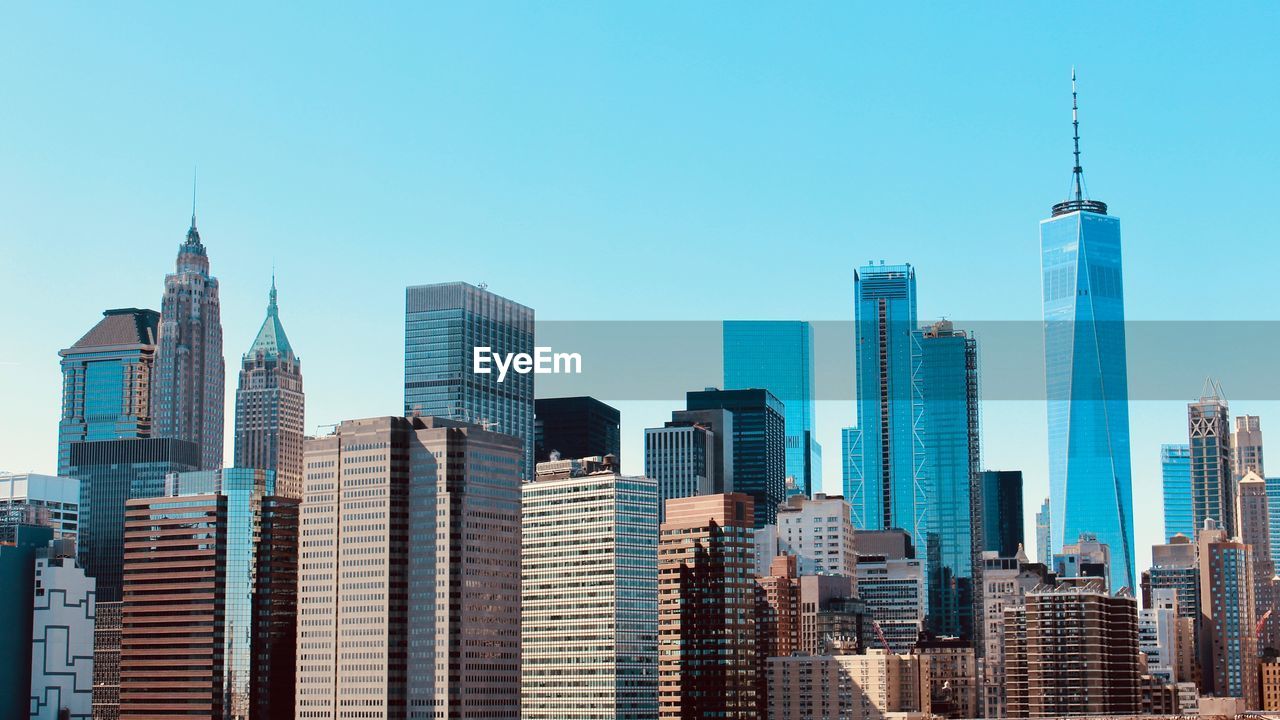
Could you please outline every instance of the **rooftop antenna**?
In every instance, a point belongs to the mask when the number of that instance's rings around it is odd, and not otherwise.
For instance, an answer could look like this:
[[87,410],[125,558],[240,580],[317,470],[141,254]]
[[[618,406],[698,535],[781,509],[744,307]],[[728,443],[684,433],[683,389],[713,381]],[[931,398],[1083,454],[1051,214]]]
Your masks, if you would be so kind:
[[1074,65],[1071,72],[1072,83],[1072,114],[1073,136],[1073,155],[1074,161],[1068,199],[1055,204],[1051,210],[1054,217],[1080,211],[1084,211],[1102,215],[1107,215],[1107,205],[1102,201],[1087,199],[1081,161],[1079,140],[1078,97],[1076,73]]
[[192,200],[192,205],[191,226],[194,228],[196,224],[196,209],[197,187],[197,167],[193,165],[193,177]]
[[1078,108],[1076,73],[1073,65],[1071,74],[1072,84],[1072,113],[1074,158],[1073,177],[1075,192],[1074,198],[1077,202],[1083,200],[1082,181],[1082,168],[1080,158]]

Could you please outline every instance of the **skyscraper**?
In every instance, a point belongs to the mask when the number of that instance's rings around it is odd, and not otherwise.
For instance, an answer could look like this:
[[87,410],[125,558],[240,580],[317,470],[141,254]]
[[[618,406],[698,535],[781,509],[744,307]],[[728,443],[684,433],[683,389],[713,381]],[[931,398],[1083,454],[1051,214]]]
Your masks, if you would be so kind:
[[1251,547],[1237,538],[1233,540],[1212,518],[1207,520],[1197,536],[1200,589],[1199,603],[1201,616],[1197,644],[1200,659],[1202,695],[1244,698],[1248,707],[1256,707],[1258,699],[1258,659],[1254,607]]
[[152,409],[155,419],[153,436],[190,441],[198,446],[199,468],[210,470],[219,469],[223,466],[224,364],[218,280],[210,275],[209,259],[197,229],[193,207],[192,221],[185,240],[180,246],[174,273],[166,275],[160,318],[159,344],[156,354],[156,376],[153,382]]
[[856,320],[855,361],[856,365],[857,427],[843,434],[844,496],[851,503],[853,524],[860,529],[904,528],[916,535],[922,523],[926,501],[924,488],[915,486],[913,460],[913,408],[911,376],[912,333],[917,323],[915,274],[911,265],[867,265],[855,272]]
[[559,720],[570,717],[585,720],[652,720],[658,713],[657,666],[657,586],[658,494],[656,481],[643,477],[623,477],[610,468],[584,474],[544,475],[541,465],[536,481],[522,485],[522,717],[526,720]]
[[1045,564],[1031,563],[1020,547],[1014,556],[1002,556],[994,551],[985,551],[982,556],[983,565],[982,622],[983,666],[981,699],[985,718],[1002,718],[1007,716],[1005,704],[1005,636],[1004,609],[1022,607],[1027,593],[1038,586],[1055,584],[1056,578]]
[[1144,576],[1144,605],[1152,608],[1155,592],[1164,589],[1173,590],[1179,617],[1194,619],[1198,624],[1200,611],[1199,584],[1199,570],[1197,558],[1197,547],[1187,535],[1175,535],[1168,543],[1152,546],[1152,567]]
[[1235,531],[1235,484],[1231,464],[1232,457],[1229,408],[1218,384],[1212,380],[1207,380],[1200,399],[1188,404],[1188,422],[1192,511],[1195,531],[1200,532],[1207,518],[1214,520],[1229,533]]
[[775,523],[778,506],[785,500],[785,409],[780,400],[766,389],[708,390],[687,392],[686,403],[689,411],[728,411],[732,413],[733,492],[752,495],[756,528]]
[[236,395],[235,440],[235,467],[274,470],[277,493],[281,497],[301,498],[302,454],[305,406],[300,361],[289,342],[279,318],[275,282],[273,276],[266,317],[249,351],[243,356]]
[[983,489],[980,471],[979,408],[976,340],[944,319],[911,333],[912,428],[914,440],[913,487],[928,500],[917,504],[910,528],[918,547],[924,547],[928,587],[928,627],[933,634],[976,640],[974,619],[979,602],[981,567],[974,564],[983,549]]
[[1051,564],[1053,551],[1051,526],[1052,528],[1051,516],[1050,499],[1046,497],[1035,517],[1036,543],[1036,554],[1038,562],[1047,566]]
[[406,291],[404,407],[406,415],[434,416],[477,424],[488,429],[519,438],[524,446],[522,477],[527,481],[534,477],[534,375],[509,372],[503,378],[496,370],[487,374],[473,372],[477,348],[488,348],[493,354],[534,353],[534,310],[468,283],[453,282],[408,287]]
[[104,318],[69,348],[60,351],[63,380],[61,418],[59,424],[58,457],[58,475],[65,475],[69,466],[71,442],[106,440],[150,436],[152,431],[152,383],[160,315],[152,310],[125,308],[104,311]]
[[535,453],[537,462],[547,462],[553,452],[564,458],[579,458],[613,455],[620,464],[620,414],[618,410],[592,397],[577,397],[540,398],[535,400]]
[[865,604],[866,617],[864,637],[859,640],[862,647],[874,648],[884,647],[894,653],[907,653],[913,647],[924,627],[927,592],[924,563],[916,557],[909,534],[902,530],[858,531],[855,542],[859,556],[856,582],[857,594]]
[[1164,531],[1166,541],[1179,534],[1194,538],[1195,532],[1195,522],[1193,510],[1191,472],[1191,453],[1189,444],[1163,444],[1161,449]]
[[798,563],[798,574],[803,576],[814,575],[843,575],[851,578],[855,576],[858,561],[855,543],[855,531],[849,518],[848,503],[841,497],[817,493],[813,497],[794,495],[779,508],[776,521],[779,549],[782,554],[794,556]]
[[1107,213],[1107,204],[1084,197],[1073,72],[1073,121],[1075,148],[1072,198],[1054,205],[1051,217],[1040,222],[1043,288],[1045,363],[1048,416],[1049,477],[1053,520],[1050,528],[1054,552],[1086,531],[1095,534],[1112,549],[1112,588],[1134,587],[1133,520],[1120,221]]
[[1263,441],[1259,416],[1246,415],[1235,417],[1235,430],[1232,436],[1233,466],[1236,479],[1242,478],[1250,469],[1260,476],[1264,476],[1263,453]]
[[787,495],[812,493],[821,490],[821,448],[814,436],[814,373],[812,327],[807,321],[724,321],[723,326],[723,377],[725,390],[765,388],[781,400],[785,409]]
[[716,465],[725,449],[732,453],[732,439],[702,424],[669,422],[662,428],[646,428],[644,433],[645,451],[645,475],[658,482],[659,502],[659,520],[665,519],[665,501],[670,499],[721,493],[731,489],[731,481],[726,485],[724,477],[717,474]]
[[1000,471],[986,470],[981,473],[983,532],[983,551],[995,551],[998,557],[1011,558],[1018,554],[1024,543],[1024,527],[1022,498],[1023,476],[1021,471]]
[[[382,417],[342,422],[331,435],[306,440],[304,451],[305,478],[300,512],[305,528],[300,542],[297,717],[336,718],[353,706],[376,717],[486,717],[496,720],[514,720],[520,716],[521,528],[520,490],[524,441],[459,421],[432,417]],[[359,672],[334,672],[356,659]],[[352,582],[360,592],[346,591]]]
[[1240,540],[1250,547],[1251,568],[1252,572],[1255,616],[1258,622],[1258,638],[1261,648],[1280,646],[1280,619],[1275,612],[1269,612],[1275,607],[1277,586],[1275,582],[1276,568],[1271,558],[1270,531],[1269,522],[1271,513],[1264,479],[1251,468],[1238,483],[1237,490],[1237,534]]
[[659,717],[665,720],[705,718],[747,718],[757,716],[757,671],[753,523],[752,496],[739,493],[673,499],[667,502],[666,521],[661,525],[658,554],[659,584]]
[[1269,512],[1269,526],[1270,530],[1269,537],[1272,562],[1280,568],[1280,478],[1269,477],[1265,479],[1265,484],[1269,508],[1277,508],[1276,512]]

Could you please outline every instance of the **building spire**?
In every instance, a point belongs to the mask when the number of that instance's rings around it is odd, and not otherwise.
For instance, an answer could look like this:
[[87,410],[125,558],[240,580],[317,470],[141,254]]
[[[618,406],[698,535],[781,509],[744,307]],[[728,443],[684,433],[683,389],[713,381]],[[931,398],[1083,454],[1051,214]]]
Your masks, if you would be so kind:
[[192,199],[191,228],[195,230],[196,224],[196,210],[197,188],[197,168],[193,166],[193,176]]
[[1107,211],[1106,203],[1088,199],[1083,178],[1083,170],[1081,162],[1078,110],[1078,97],[1076,73],[1073,65],[1071,75],[1073,143],[1073,164],[1071,186],[1068,199],[1054,205],[1052,215],[1056,216],[1078,211],[1084,211],[1105,215]]
[[275,272],[274,265],[273,263],[271,286],[269,293],[268,316],[278,316],[277,293],[275,279]]
[[1082,168],[1080,158],[1078,108],[1076,78],[1076,73],[1073,65],[1071,74],[1072,88],[1072,114],[1074,157],[1073,177],[1075,198],[1077,202],[1083,200],[1082,183]]

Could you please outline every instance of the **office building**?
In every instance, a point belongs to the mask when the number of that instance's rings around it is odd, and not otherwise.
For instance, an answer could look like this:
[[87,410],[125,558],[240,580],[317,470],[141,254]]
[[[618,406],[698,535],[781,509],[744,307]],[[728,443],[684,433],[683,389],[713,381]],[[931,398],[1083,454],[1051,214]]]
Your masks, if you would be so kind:
[[1061,552],[1054,554],[1052,567],[1059,580],[1075,578],[1098,578],[1102,580],[1104,589],[1109,589],[1111,558],[1110,548],[1090,533],[1084,533],[1078,539],[1076,543],[1063,546]]
[[849,517],[849,504],[841,497],[819,493],[811,497],[793,494],[777,511],[777,526],[779,552],[796,557],[799,575],[838,575],[855,577],[858,559],[855,544],[855,532]]
[[1050,505],[1050,499],[1046,497],[1035,517],[1036,541],[1036,551],[1037,561],[1047,566],[1051,564],[1053,552],[1052,539]]
[[65,542],[63,548],[66,553],[51,550],[46,557],[36,558],[30,654],[31,681],[29,697],[30,706],[29,717],[44,720],[93,720],[93,702],[95,598],[95,580],[86,575],[71,556],[73,542]]
[[925,549],[928,602],[927,627],[936,635],[975,639],[974,617],[980,591],[980,567],[974,567],[983,547],[982,479],[980,473],[979,402],[976,340],[963,331],[957,331],[949,321],[941,320],[911,333],[911,363],[914,446],[917,458],[913,465],[913,486],[924,491],[927,502],[916,505],[918,515],[912,519],[916,545]]
[[685,396],[688,411],[727,411],[732,413],[733,492],[752,495],[756,527],[776,523],[777,508],[785,499],[785,410],[782,402],[766,389],[712,390],[692,391]]
[[559,458],[581,458],[612,455],[621,463],[620,414],[618,410],[592,397],[575,397],[541,398],[535,400],[535,462],[545,462],[551,459],[553,453]]
[[668,422],[661,428],[646,428],[644,433],[645,451],[645,476],[652,478],[659,484],[659,520],[665,519],[665,504],[667,500],[686,497],[724,493],[732,490],[732,455],[733,449],[731,412],[719,412],[721,423],[710,424],[689,420],[675,420]]
[[910,720],[927,717],[923,712],[920,659],[913,655],[891,653],[873,647],[864,654],[855,654],[851,651],[827,655],[803,655],[769,658],[768,665],[769,703],[767,717],[771,720],[809,720],[816,717],[834,720]]
[[981,498],[983,551],[993,551],[1000,557],[1015,557],[1024,543],[1024,528],[1022,495],[1023,475],[1021,471],[1001,471],[985,470],[981,474],[982,500]]
[[412,286],[406,289],[404,411],[406,416],[432,416],[468,422],[521,439],[524,448],[523,479],[532,479],[534,472],[534,374],[509,371],[504,377],[491,366],[488,373],[476,372],[476,353],[486,347],[495,356],[534,353],[534,310],[484,289],[460,282]]
[[1185,647],[1188,637],[1181,632],[1179,624],[1184,618],[1178,618],[1176,592],[1173,588],[1163,588],[1152,591],[1152,605],[1138,611],[1139,650],[1146,656],[1147,673],[1169,684],[1185,681],[1195,681],[1191,676],[1191,648]]
[[272,470],[275,474],[277,494],[283,497],[300,498],[302,478],[302,449],[305,430],[305,401],[300,361],[287,337],[279,317],[276,286],[273,277],[265,319],[252,345],[242,359],[236,398],[234,449],[236,467]]
[[69,467],[71,443],[150,436],[152,432],[152,388],[160,315],[157,311],[132,308],[106,310],[102,319],[72,346],[60,351],[62,378],[62,404],[58,435],[58,476],[65,476]]
[[0,636],[0,718],[27,718],[31,679],[33,604],[36,562],[53,539],[53,530],[46,525],[35,524],[30,517],[8,517],[0,521],[3,526],[3,539],[0,543],[0,587],[5,589],[5,598],[0,603],[0,624],[5,630]]
[[1263,440],[1259,416],[1246,415],[1235,417],[1235,430],[1232,435],[1232,452],[1233,460],[1232,465],[1236,479],[1242,478],[1249,470],[1260,476],[1265,476],[1263,460]]
[[1136,602],[1126,590],[1110,596],[1097,578],[1079,583],[1037,587],[1026,595],[1024,606],[1005,609],[1005,650],[1008,718],[1046,718],[1076,715],[1135,715],[1140,708],[1138,627]]
[[[1276,512],[1269,514],[1269,540],[1272,562],[1280,568],[1280,509]],[[1267,477],[1265,481],[1266,492],[1268,501],[1268,507],[1280,508],[1280,478]]]
[[855,649],[862,636],[865,615],[865,605],[856,596],[856,583],[853,577],[841,575],[803,575],[798,578],[799,594],[799,633],[796,646],[801,653],[822,654],[831,652],[833,643],[838,641],[846,648]]
[[[439,718],[476,716],[511,719],[519,718],[521,637],[520,492],[525,448],[523,440],[458,421],[431,417],[384,417],[342,422],[330,435],[306,440],[299,571],[296,718],[338,717],[356,707],[373,717]],[[360,592],[343,591],[354,584]]]
[[658,494],[656,482],[650,478],[621,476],[611,467],[545,474],[540,464],[536,481],[522,486],[522,718],[526,719],[637,720],[656,718],[658,710],[657,587]]
[[658,554],[659,582],[659,717],[664,719],[720,717],[745,718],[757,716],[757,665],[753,528],[755,515],[750,494],[734,493],[672,499],[667,502],[666,520],[661,527]]
[[230,468],[221,470],[170,474],[163,496],[128,500],[125,521],[124,589],[121,624],[120,679],[120,717],[151,718],[160,708],[164,714],[218,718],[281,717],[293,712],[295,685],[293,662],[295,646],[298,516],[297,500],[275,495],[275,477],[270,470]]
[[1249,545],[1231,537],[1210,518],[1197,535],[1197,551],[1200,579],[1200,613],[1198,647],[1201,675],[1200,689],[1203,695],[1241,698],[1247,707],[1258,707],[1258,653],[1254,611],[1252,553]]
[[814,432],[814,364],[812,326],[804,321],[724,321],[723,326],[723,376],[725,390],[765,388],[781,401],[785,409],[785,471],[787,496],[798,494],[810,495],[822,489],[821,476],[822,454]]
[[17,474],[0,473],[0,516],[12,509],[33,509],[40,517],[40,522],[52,528],[56,538],[76,539],[79,525],[79,481],[74,478],[27,473]]
[[1233,530],[1236,526],[1234,515],[1235,504],[1234,479],[1231,464],[1232,457],[1229,408],[1216,381],[1207,380],[1200,400],[1188,404],[1188,421],[1192,502],[1192,518],[1197,532],[1204,527],[1205,519],[1212,519],[1222,527]]
[[858,531],[855,542],[858,553],[856,581],[857,595],[865,605],[865,634],[860,640],[862,647],[884,648],[893,653],[908,653],[924,628],[926,587],[923,561],[916,558],[909,534],[902,530]]
[[1022,608],[1027,593],[1038,586],[1055,584],[1056,578],[1046,565],[1029,561],[1020,547],[1014,556],[1004,557],[991,550],[982,553],[984,587],[982,596],[983,604],[981,618],[983,625],[982,639],[983,643],[980,701],[984,718],[1007,718],[1005,702],[1005,660],[1004,651],[1005,635],[1004,614],[1005,608]]
[[915,270],[909,265],[881,265],[866,265],[855,272],[856,322],[855,355],[857,428],[843,432],[844,496],[850,503],[855,528],[871,530],[902,528],[911,532],[918,547],[924,548],[921,530],[926,502],[925,489],[914,484],[913,407],[911,372],[912,345],[911,334],[917,327]]
[[1191,474],[1191,453],[1189,444],[1163,444],[1161,450],[1162,488],[1164,528],[1165,538],[1169,540],[1179,533],[1188,537],[1195,537],[1195,515],[1193,510]]
[[778,555],[772,560],[768,574],[756,577],[755,596],[755,618],[757,667],[756,686],[756,700],[759,714],[763,717],[768,712],[768,661],[770,657],[789,656],[799,651],[800,621],[800,591],[796,557],[789,555]]
[[193,208],[192,221],[184,242],[180,245],[174,273],[166,275],[152,385],[151,407],[154,418],[153,436],[196,443],[200,469],[213,470],[223,467],[224,398],[225,392],[223,347],[218,280],[211,275],[208,255],[197,230]]
[[117,720],[120,716],[119,710],[120,656],[122,624],[122,601],[95,603],[95,618],[93,632],[93,675],[92,700],[94,720]]
[[1199,569],[1196,544],[1189,537],[1179,534],[1170,539],[1169,543],[1152,546],[1152,567],[1143,574],[1143,607],[1154,607],[1155,593],[1162,589],[1171,589],[1174,593],[1177,613],[1180,618],[1189,618],[1198,623],[1200,612],[1199,585]]
[[1275,607],[1277,599],[1276,567],[1271,559],[1270,532],[1270,510],[1265,481],[1255,470],[1249,469],[1237,484],[1237,505],[1235,513],[1238,525],[1237,534],[1241,541],[1251,548],[1251,571],[1253,582],[1254,611],[1260,631],[1257,635],[1260,648],[1277,648],[1280,644],[1280,616],[1275,611],[1267,613]]
[[1135,587],[1132,492],[1120,220],[1108,214],[1107,204],[1084,196],[1073,79],[1073,121],[1075,148],[1071,197],[1053,206],[1051,217],[1040,222],[1050,492],[1053,517],[1051,528],[1052,553],[1084,533],[1093,533],[1112,550],[1111,587]]

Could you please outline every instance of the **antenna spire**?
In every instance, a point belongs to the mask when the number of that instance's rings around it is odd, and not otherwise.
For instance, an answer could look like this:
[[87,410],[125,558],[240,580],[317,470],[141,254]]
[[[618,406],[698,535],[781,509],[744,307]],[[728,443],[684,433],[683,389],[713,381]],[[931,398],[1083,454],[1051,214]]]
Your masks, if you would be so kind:
[[1076,73],[1074,65],[1071,74],[1073,145],[1073,155],[1074,161],[1068,199],[1053,205],[1052,212],[1054,217],[1078,211],[1085,211],[1103,215],[1107,214],[1107,205],[1102,201],[1087,199],[1083,177],[1083,170],[1081,160],[1078,109],[1078,97]]
[[1072,86],[1072,114],[1074,157],[1073,177],[1074,187],[1074,198],[1077,202],[1083,200],[1082,181],[1082,168],[1080,158],[1078,108],[1077,90],[1075,69],[1073,65],[1071,74]]
[[196,224],[196,209],[197,187],[197,168],[193,165],[193,177],[192,200],[191,228],[195,228]]

